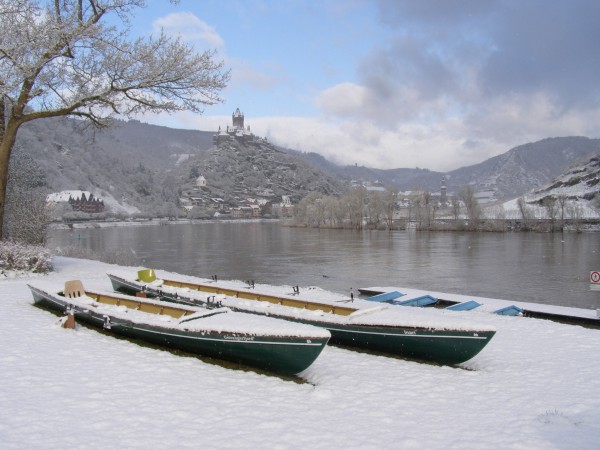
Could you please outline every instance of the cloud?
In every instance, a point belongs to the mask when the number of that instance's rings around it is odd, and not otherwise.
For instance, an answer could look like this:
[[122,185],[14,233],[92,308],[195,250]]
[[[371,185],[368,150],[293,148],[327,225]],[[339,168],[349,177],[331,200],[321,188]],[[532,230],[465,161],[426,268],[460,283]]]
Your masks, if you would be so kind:
[[[370,71],[374,66],[378,77],[416,86],[423,97],[447,95],[462,99],[465,89],[470,92],[476,87],[484,97],[502,95],[513,92],[528,93],[533,91],[549,93],[557,102],[566,108],[600,101],[600,85],[596,82],[600,71],[600,30],[596,20],[600,15],[600,3],[594,0],[575,0],[567,2],[550,2],[542,0],[482,2],[474,0],[451,2],[440,0],[417,2],[407,0],[379,1],[381,22],[396,31],[391,45],[364,63]],[[469,81],[470,86],[461,81],[464,71],[477,75]],[[366,84],[377,85],[364,75]]]
[[371,103],[368,98],[371,92],[365,87],[353,83],[345,82],[327,89],[317,95],[315,102],[326,114],[330,114],[342,117],[356,117],[364,114],[364,110]]
[[[600,29],[595,21],[600,15],[600,2],[593,0],[574,0],[567,2],[550,2],[543,0],[483,2],[479,0],[415,2],[411,0],[380,0],[379,5],[380,26],[386,27],[386,39],[362,55],[356,66],[357,77],[352,80],[341,80],[314,94],[313,102],[319,113],[316,117],[252,117],[249,109],[245,120],[254,132],[279,145],[303,151],[317,152],[339,164],[356,164],[381,168],[420,167],[443,171],[477,163],[504,152],[515,146],[553,136],[580,135],[599,138],[600,108],[600,84],[597,80],[600,69]],[[283,67],[258,67],[250,62],[229,60],[234,69],[231,88],[242,93],[254,91],[281,93],[280,89],[292,80]],[[230,124],[231,117],[195,116],[181,113],[171,117],[174,126],[209,130]],[[185,23],[204,23],[192,15],[166,17],[186,31]],[[190,31],[215,30],[197,24]]]
[[[432,123],[403,123],[392,129],[384,127],[375,122],[357,119],[329,120],[325,118],[291,117],[258,117],[246,116],[245,124],[250,126],[253,133],[266,137],[274,144],[301,151],[318,153],[338,164],[345,165],[355,164],[384,169],[410,167],[420,167],[443,172],[478,163],[504,152],[515,146],[550,136],[573,135],[592,135],[595,124],[600,123],[600,110],[589,111],[589,118],[584,113],[558,114],[551,98],[534,95],[529,97],[513,98],[506,102],[498,100],[490,103],[486,107],[460,119],[452,117]],[[195,129],[213,131],[231,124],[231,116],[202,116],[187,112],[182,112],[171,115],[145,116],[142,120],[175,128]]]
[[[600,30],[593,18],[600,17],[600,3],[594,1],[552,2],[533,0],[526,2],[499,1],[495,2],[434,0],[426,2],[383,0],[379,2],[381,23],[390,28],[391,36],[386,43],[363,58],[358,66],[359,82],[340,82],[324,90],[315,97],[315,104],[337,132],[321,126],[321,132],[342,141],[344,150],[335,150],[333,138],[328,148],[318,151],[338,161],[365,163],[378,167],[407,167],[418,165],[437,170],[449,170],[482,161],[518,145],[552,136],[571,135],[598,136],[598,119],[600,115],[600,85],[597,80],[600,69]],[[318,149],[316,140],[308,139],[297,144]],[[326,138],[320,137],[320,144],[326,144]]]
[[224,46],[224,39],[219,35],[215,29],[191,13],[185,12],[180,13],[171,13],[164,17],[158,19],[153,22],[154,32],[159,32],[162,28],[167,34],[180,36],[187,42],[205,44],[212,48],[220,48]]

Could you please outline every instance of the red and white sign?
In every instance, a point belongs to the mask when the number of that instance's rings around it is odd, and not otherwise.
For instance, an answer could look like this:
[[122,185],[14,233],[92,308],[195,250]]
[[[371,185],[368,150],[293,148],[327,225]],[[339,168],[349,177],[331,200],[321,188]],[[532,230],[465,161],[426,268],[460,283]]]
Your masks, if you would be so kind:
[[599,284],[600,284],[600,272],[598,271],[591,271],[590,274],[590,283]]

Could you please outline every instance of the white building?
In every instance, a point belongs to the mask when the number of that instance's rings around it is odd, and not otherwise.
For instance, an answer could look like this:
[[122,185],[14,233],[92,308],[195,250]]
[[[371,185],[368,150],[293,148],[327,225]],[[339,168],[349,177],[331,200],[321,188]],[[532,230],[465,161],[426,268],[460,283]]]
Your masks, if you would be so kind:
[[196,182],[196,186],[199,187],[205,187],[207,186],[207,182],[204,176],[200,175],[197,179]]

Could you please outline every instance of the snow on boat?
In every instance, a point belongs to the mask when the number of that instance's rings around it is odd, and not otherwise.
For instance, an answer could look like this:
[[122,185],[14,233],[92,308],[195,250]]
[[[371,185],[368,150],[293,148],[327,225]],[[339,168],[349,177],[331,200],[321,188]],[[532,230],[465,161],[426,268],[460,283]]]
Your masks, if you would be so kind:
[[[386,303],[397,306],[423,307],[434,306],[440,303],[439,299],[428,294],[414,297],[403,300],[396,300],[407,295],[396,291],[391,291],[366,297],[365,300],[373,302]],[[454,311],[469,311],[482,305],[477,302],[472,300],[462,303],[455,303],[445,308]],[[511,305],[492,312],[496,314],[508,316],[523,316],[524,309]]]
[[453,305],[446,307],[447,310],[458,311],[470,311],[477,308],[482,305],[478,302],[473,300],[469,300],[467,301],[453,304]]
[[146,298],[141,298],[118,294],[85,290],[79,280],[65,283],[65,289],[35,285],[29,285],[35,301],[56,310],[72,313],[75,319],[120,335],[143,340],[155,344],[243,364],[279,374],[290,375],[296,374],[308,368],[320,354],[330,338],[330,333],[320,328],[255,315],[238,313],[219,305],[212,307],[185,306]]
[[173,302],[192,304],[205,304],[216,301],[236,311],[266,315],[317,326],[329,330],[332,336],[331,342],[352,347],[363,348],[414,359],[449,365],[459,364],[473,358],[486,346],[495,334],[495,328],[485,325],[466,324],[452,315],[441,310],[424,310],[420,308],[398,308],[385,304],[374,305],[369,302],[359,300],[341,305],[340,301],[312,300],[290,295],[275,295],[248,289],[229,288],[227,282],[211,283],[197,278],[160,271],[157,279],[154,270],[147,269],[136,274],[132,271],[107,273],[115,290],[127,293],[143,293]]

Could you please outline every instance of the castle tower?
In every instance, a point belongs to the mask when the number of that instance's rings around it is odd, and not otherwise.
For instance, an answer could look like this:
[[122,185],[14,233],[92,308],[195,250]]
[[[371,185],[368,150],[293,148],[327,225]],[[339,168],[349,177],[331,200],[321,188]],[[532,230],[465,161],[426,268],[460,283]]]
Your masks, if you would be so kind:
[[445,204],[447,203],[447,191],[446,180],[445,176],[443,176],[441,181],[440,192],[440,203]]
[[235,112],[232,114],[232,118],[233,128],[235,129],[239,129],[243,130],[244,128],[244,115],[240,111],[238,107]]

